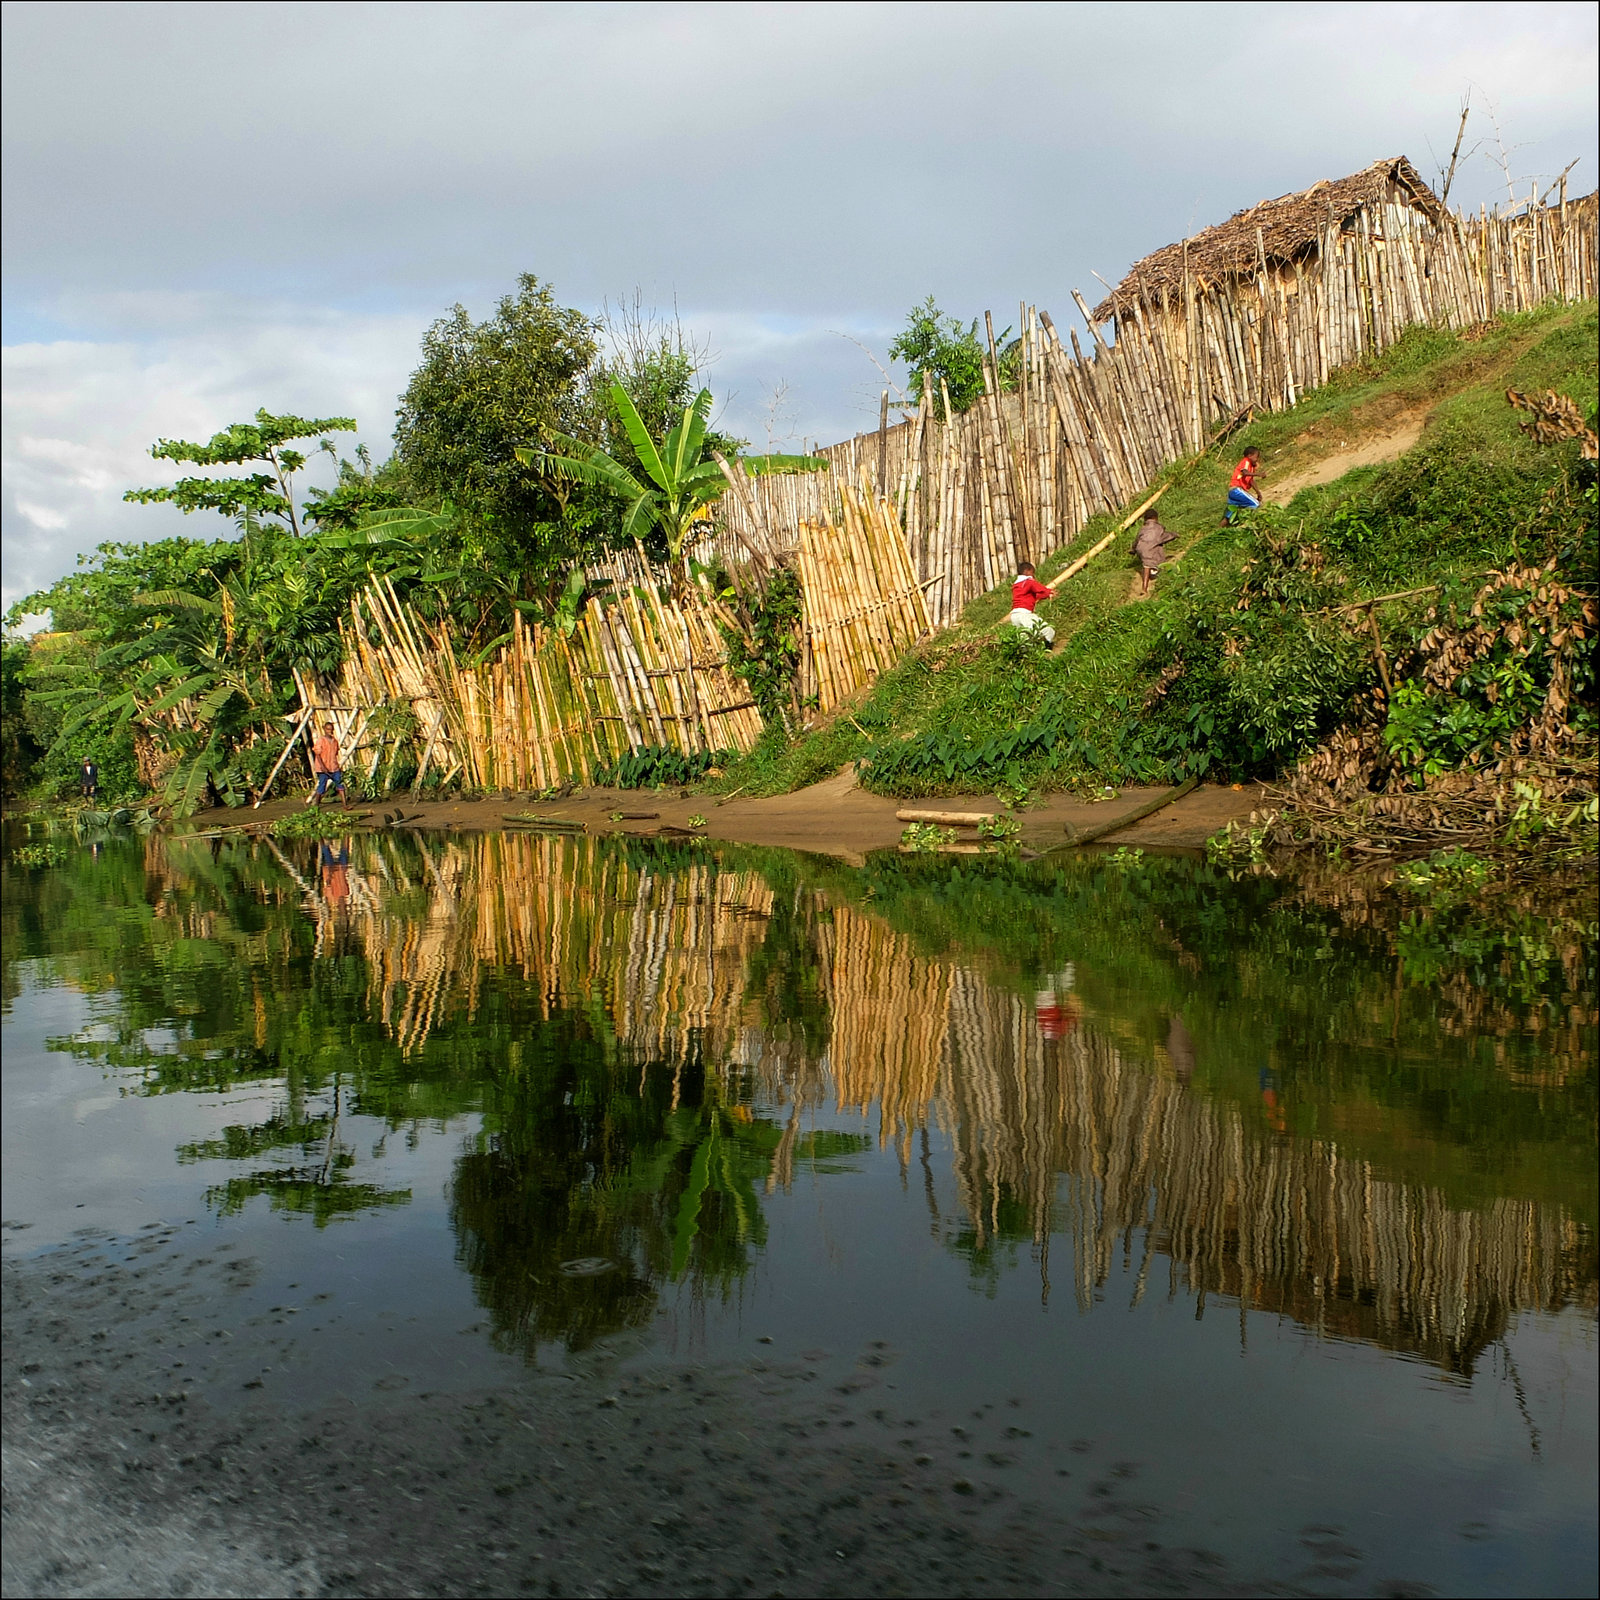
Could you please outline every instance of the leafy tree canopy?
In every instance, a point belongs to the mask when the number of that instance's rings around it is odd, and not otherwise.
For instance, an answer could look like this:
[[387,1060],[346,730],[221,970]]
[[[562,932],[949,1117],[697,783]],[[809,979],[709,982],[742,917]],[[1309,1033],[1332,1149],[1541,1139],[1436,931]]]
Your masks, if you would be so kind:
[[[936,404],[941,402],[941,384],[948,393],[951,410],[964,413],[984,392],[985,347],[979,336],[977,319],[964,328],[957,319],[940,311],[932,295],[908,313],[905,327],[889,346],[889,356],[904,362],[911,371],[910,395],[920,403],[927,385]],[[1009,327],[1000,338],[1000,376],[1003,387],[1009,387],[1009,373],[1016,360],[1015,345],[1006,343],[1011,331]]]
[[[305,453],[287,447],[296,441],[357,428],[353,417],[314,419],[274,415],[261,408],[254,423],[234,423],[203,444],[162,438],[151,449],[152,458],[202,466],[240,465],[260,461],[271,470],[232,478],[183,477],[176,485],[128,490],[123,499],[137,503],[174,503],[186,514],[199,510],[216,511],[228,517],[279,518],[297,535],[300,530],[293,499],[292,478],[306,465]],[[333,455],[332,441],[322,437],[318,448]]]
[[493,525],[501,538],[519,547],[528,565],[563,542],[561,528],[571,491],[553,476],[524,465],[516,456],[518,446],[546,444],[557,434],[593,433],[593,409],[586,379],[599,354],[597,323],[579,311],[559,306],[550,287],[525,272],[515,293],[502,298],[493,316],[477,324],[459,304],[424,335],[421,361],[402,396],[395,435],[397,459],[421,498],[451,501],[477,522]]

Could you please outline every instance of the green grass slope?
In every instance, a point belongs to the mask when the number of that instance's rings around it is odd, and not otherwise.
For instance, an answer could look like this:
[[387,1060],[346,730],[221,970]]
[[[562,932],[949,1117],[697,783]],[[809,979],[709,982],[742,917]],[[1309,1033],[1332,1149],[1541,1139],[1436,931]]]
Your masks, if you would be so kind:
[[[1520,431],[1505,389],[1570,394],[1590,418],[1596,409],[1596,307],[1591,303],[1505,318],[1473,337],[1416,328],[1377,361],[1345,372],[1288,412],[1261,418],[1214,450],[1168,469],[1161,518],[1180,535],[1151,599],[1136,602],[1129,532],[1040,608],[1065,643],[1052,655],[1001,622],[1009,609],[1009,587],[977,599],[955,627],[909,654],[849,713],[791,743],[773,730],[715,786],[754,795],[798,789],[856,761],[867,788],[903,795],[1169,781],[1197,772],[1230,779],[1276,774],[1325,737],[1378,682],[1372,639],[1338,608],[1367,597],[1435,584],[1437,594],[1383,613],[1396,661],[1426,627],[1426,605],[1470,596],[1480,575],[1507,565],[1556,562],[1564,580],[1592,596],[1595,564],[1594,472],[1574,443],[1542,447]],[[1260,447],[1270,486],[1340,446],[1388,432],[1399,418],[1426,412],[1427,425],[1416,445],[1396,460],[1351,471],[1226,530],[1220,525],[1230,467],[1246,444]],[[1040,565],[1045,582],[1122,520],[1106,514]],[[1580,664],[1575,722],[1593,721],[1593,680],[1587,655]]]

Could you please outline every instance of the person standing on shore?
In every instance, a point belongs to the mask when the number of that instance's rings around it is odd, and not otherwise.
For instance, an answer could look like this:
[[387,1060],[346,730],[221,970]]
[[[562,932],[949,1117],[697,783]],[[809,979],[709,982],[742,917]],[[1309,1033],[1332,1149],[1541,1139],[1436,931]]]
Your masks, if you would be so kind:
[[323,734],[312,746],[312,768],[317,781],[313,801],[320,809],[323,796],[331,789],[337,789],[345,809],[349,808],[348,793],[342,774],[340,751],[333,724],[324,723]]
[[1238,511],[1259,509],[1262,497],[1256,487],[1257,479],[1261,476],[1259,464],[1259,450],[1254,446],[1247,448],[1236,466],[1230,483],[1224,517],[1224,526],[1231,524]]
[[1020,562],[1012,589],[1013,608],[1007,619],[1010,624],[1027,630],[1040,629],[1047,645],[1054,645],[1055,630],[1037,616],[1034,608],[1039,600],[1051,598],[1054,591],[1036,581],[1034,565],[1028,562]]
[[86,756],[82,762],[79,775],[82,800],[90,802],[97,797],[99,788],[98,766],[91,758]]
[[1141,583],[1140,598],[1149,596],[1151,582],[1159,567],[1167,559],[1163,547],[1176,538],[1176,534],[1166,529],[1159,519],[1156,510],[1152,507],[1146,510],[1132,549],[1140,565]]

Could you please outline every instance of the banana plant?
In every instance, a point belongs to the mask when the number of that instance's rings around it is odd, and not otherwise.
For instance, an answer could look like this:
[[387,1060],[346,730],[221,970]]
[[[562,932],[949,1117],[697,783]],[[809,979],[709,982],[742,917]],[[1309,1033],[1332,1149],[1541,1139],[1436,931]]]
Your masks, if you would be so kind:
[[[712,395],[703,387],[658,444],[622,384],[613,382],[609,394],[644,473],[643,478],[600,447],[563,434],[553,436],[561,451],[519,448],[514,452],[523,466],[607,491],[625,503],[622,528],[623,537],[639,542],[653,530],[660,529],[678,579],[688,580],[687,546],[706,509],[726,491],[728,481],[707,442]],[[761,456],[741,458],[748,473],[813,471],[827,464],[812,457]]]

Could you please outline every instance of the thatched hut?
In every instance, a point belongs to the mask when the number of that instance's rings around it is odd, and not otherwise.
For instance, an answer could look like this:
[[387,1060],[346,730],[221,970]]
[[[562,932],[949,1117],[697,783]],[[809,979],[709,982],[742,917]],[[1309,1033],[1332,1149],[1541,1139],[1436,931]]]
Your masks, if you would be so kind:
[[1430,187],[1404,156],[1382,160],[1341,180],[1323,180],[1302,191],[1261,202],[1187,240],[1165,246],[1135,263],[1115,290],[1091,314],[1097,325],[1137,310],[1148,316],[1163,305],[1180,318],[1188,295],[1230,289],[1282,287],[1293,294],[1307,267],[1314,265],[1331,230],[1347,235],[1363,232],[1375,242],[1432,231],[1448,220],[1446,211]]

